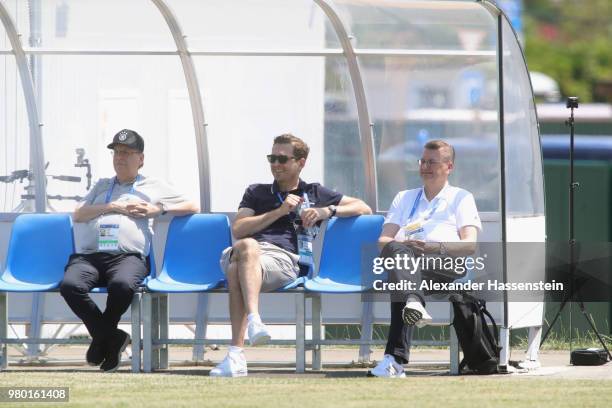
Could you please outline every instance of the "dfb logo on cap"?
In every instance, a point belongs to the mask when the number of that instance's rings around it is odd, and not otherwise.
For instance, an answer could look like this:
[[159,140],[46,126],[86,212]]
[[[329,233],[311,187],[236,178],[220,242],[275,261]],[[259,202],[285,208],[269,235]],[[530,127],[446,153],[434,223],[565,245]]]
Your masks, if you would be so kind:
[[119,144],[124,145],[140,152],[144,152],[144,141],[142,137],[136,132],[132,130],[128,129],[124,129],[119,132],[113,137],[113,141],[107,147],[110,149],[114,149],[115,146]]

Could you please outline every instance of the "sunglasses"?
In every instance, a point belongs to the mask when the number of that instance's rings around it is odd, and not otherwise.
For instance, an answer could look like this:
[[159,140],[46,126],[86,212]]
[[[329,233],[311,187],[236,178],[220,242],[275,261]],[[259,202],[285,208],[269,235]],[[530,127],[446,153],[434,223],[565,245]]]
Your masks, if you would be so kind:
[[445,163],[447,161],[439,161],[431,160],[419,159],[418,162],[419,166],[426,167],[430,167],[437,166],[437,165]]
[[272,164],[276,162],[277,161],[281,164],[286,164],[289,159],[293,159],[296,157],[291,157],[284,155],[277,155],[271,154],[266,156],[268,161]]
[[112,156],[121,157],[130,157],[133,155],[141,153],[142,152],[137,151],[117,150],[111,150],[110,152]]

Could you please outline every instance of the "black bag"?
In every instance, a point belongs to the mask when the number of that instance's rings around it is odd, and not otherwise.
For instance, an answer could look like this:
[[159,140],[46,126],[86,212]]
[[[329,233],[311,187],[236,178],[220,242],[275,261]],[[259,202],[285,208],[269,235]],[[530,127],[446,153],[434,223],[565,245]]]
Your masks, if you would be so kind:
[[570,364],[580,366],[587,366],[602,365],[608,362],[608,354],[606,350],[602,349],[579,349],[573,350],[570,354]]
[[[463,352],[464,357],[459,366],[460,373],[467,366],[474,374],[493,374],[499,372],[498,367],[501,349],[499,345],[497,325],[485,306],[485,301],[466,294],[455,294],[448,297],[452,303],[454,312],[453,325]],[[489,317],[492,330],[487,323],[485,316]]]

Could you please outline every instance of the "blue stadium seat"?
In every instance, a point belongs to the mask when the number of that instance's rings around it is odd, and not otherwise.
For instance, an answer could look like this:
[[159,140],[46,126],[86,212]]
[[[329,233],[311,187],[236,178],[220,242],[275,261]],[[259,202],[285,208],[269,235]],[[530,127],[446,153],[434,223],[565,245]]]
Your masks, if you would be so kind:
[[318,272],[314,278],[306,280],[304,286],[307,291],[326,293],[352,293],[361,292],[367,289],[369,285],[364,285],[362,281],[362,274],[370,278],[372,259],[379,253],[376,244],[379,237],[384,219],[381,215],[367,215],[357,217],[332,219],[328,224],[325,233]]
[[8,248],[6,266],[0,277],[0,292],[43,292],[57,289],[63,278],[65,267],[71,254],[75,252],[71,217],[67,214],[21,214],[14,221]]
[[308,277],[302,276],[300,277],[299,277],[295,280],[276,290],[275,292],[281,292],[285,291],[292,290],[299,288],[306,282],[307,278]]
[[[75,251],[72,218],[67,214],[22,214],[17,217],[14,222],[8,249],[8,257],[6,267],[0,278],[0,292],[43,292],[56,291],[64,277],[64,270],[69,258]],[[140,297],[138,293],[132,301],[132,372],[140,371]],[[6,343],[0,347],[0,370],[8,365]],[[1,332],[6,333],[8,324],[5,316],[0,316],[0,326],[5,328]],[[7,307],[7,297],[3,293],[0,297],[0,309]],[[93,288],[92,293],[107,293],[106,288]],[[151,253],[151,273],[155,272],[155,263]],[[8,338],[2,337],[0,343],[6,342]]]
[[150,291],[179,293],[209,291],[222,285],[224,281],[224,275],[221,269],[219,261],[223,250],[231,245],[231,235],[228,216],[217,214],[196,214],[191,216],[176,217],[172,220],[168,232],[162,268],[159,276],[149,280],[146,285]]

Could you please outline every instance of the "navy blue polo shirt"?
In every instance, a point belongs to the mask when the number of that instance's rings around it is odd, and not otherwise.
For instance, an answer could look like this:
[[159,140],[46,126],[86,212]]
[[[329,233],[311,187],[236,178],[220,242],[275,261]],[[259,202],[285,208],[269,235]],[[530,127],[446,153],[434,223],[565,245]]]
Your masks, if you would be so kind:
[[[288,194],[292,194],[302,197],[306,193],[312,207],[326,207],[330,205],[338,205],[344,195],[327,188],[318,183],[306,183],[300,179],[297,189],[287,192],[281,192],[276,181],[272,184],[255,184],[251,185],[246,189],[239,207],[252,209],[255,213],[254,215],[260,215],[271,211],[280,207],[282,203]],[[297,246],[297,235],[292,221],[297,217],[297,213],[293,212],[280,218],[264,229],[256,233],[251,237],[259,242],[267,242],[278,246],[293,253],[298,253]]]

